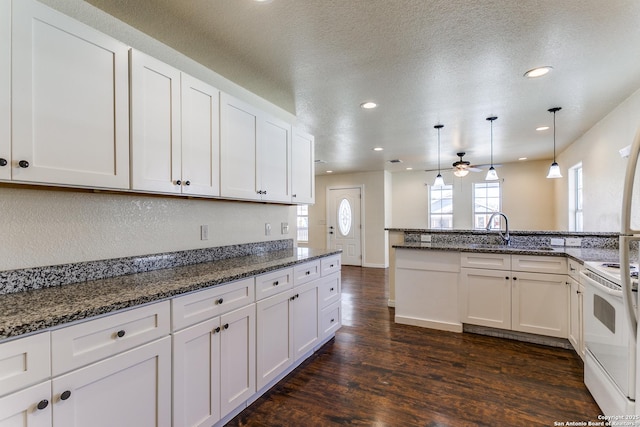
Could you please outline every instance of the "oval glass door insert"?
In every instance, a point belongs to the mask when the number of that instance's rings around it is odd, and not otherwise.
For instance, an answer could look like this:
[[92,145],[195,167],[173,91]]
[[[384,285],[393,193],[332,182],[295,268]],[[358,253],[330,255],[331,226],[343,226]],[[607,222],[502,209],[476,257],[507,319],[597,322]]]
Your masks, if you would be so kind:
[[338,222],[339,230],[342,236],[347,236],[351,230],[352,220],[352,209],[349,201],[344,197],[339,204],[338,213]]

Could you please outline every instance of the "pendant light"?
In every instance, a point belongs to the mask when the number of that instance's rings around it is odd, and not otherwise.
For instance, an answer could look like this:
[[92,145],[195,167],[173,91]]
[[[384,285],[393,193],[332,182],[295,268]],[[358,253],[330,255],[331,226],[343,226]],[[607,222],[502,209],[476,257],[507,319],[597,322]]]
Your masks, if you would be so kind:
[[438,124],[433,127],[437,129],[438,135],[438,173],[435,179],[433,186],[436,187],[441,187],[445,185],[444,179],[443,178],[441,174],[440,165],[440,130],[445,126],[441,124]]
[[488,181],[494,181],[499,179],[499,178],[495,169],[493,165],[493,123],[497,118],[496,116],[492,116],[485,119],[490,122],[491,126],[491,165],[486,175],[485,180]]
[[556,156],[555,152],[556,148],[556,130],[555,119],[557,111],[561,110],[561,107],[555,107],[550,109],[547,111],[553,113],[554,120],[553,127],[553,162],[550,167],[548,173],[547,178],[562,178],[562,176],[559,165],[556,161]]

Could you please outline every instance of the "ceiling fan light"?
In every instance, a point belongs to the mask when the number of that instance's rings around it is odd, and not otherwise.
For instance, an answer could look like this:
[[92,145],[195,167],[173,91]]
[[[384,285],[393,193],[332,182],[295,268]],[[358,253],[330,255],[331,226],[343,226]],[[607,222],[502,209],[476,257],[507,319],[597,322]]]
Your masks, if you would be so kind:
[[550,166],[548,174],[546,178],[554,179],[557,178],[562,178],[562,175],[558,163],[554,162]]
[[436,187],[440,187],[445,186],[445,183],[443,178],[441,174],[439,173],[436,177],[433,186]]
[[464,177],[469,174],[469,170],[465,169],[455,169],[453,173],[454,173],[455,176],[460,177]]
[[493,166],[491,166],[486,175],[485,180],[488,181],[494,181],[499,179],[499,178],[495,169]]

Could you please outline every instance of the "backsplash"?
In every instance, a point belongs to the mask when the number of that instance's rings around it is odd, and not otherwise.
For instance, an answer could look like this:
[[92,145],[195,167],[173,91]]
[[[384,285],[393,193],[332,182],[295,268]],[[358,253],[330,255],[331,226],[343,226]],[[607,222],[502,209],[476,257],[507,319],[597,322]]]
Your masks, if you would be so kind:
[[266,252],[289,249],[293,249],[293,239],[278,240],[190,250],[104,260],[4,271],[0,271],[0,295],[94,280],[144,272],[207,262],[217,261],[230,258],[261,254]]
[[[618,248],[619,239],[617,233],[570,233],[552,232],[544,231],[540,232],[536,231],[527,232],[519,231],[510,232],[510,237],[511,245],[524,247],[531,246],[551,246],[551,238],[581,238],[581,248],[593,248],[614,249]],[[408,230],[404,231],[404,242],[420,242],[423,234],[431,235],[431,244],[467,244],[490,245],[498,245],[503,244],[502,238],[498,235],[497,231],[458,230],[454,231],[432,230]]]

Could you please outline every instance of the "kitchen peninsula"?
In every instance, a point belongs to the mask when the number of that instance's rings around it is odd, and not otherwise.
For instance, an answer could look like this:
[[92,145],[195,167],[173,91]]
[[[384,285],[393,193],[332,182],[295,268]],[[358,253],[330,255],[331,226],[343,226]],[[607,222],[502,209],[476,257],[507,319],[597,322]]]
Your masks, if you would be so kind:
[[[390,277],[390,303],[395,304],[395,322],[457,332],[470,331],[566,347],[572,345],[582,355],[581,322],[581,289],[579,273],[586,261],[618,261],[618,233],[576,233],[548,231],[512,231],[510,246],[505,245],[497,233],[475,230],[388,229],[390,233],[390,254],[392,270]],[[577,245],[565,247],[565,243]]]

